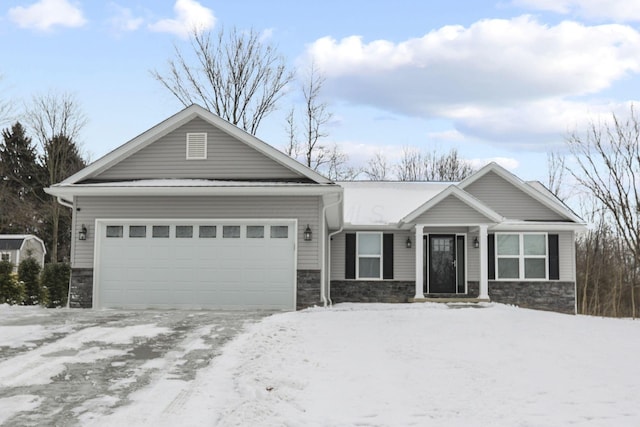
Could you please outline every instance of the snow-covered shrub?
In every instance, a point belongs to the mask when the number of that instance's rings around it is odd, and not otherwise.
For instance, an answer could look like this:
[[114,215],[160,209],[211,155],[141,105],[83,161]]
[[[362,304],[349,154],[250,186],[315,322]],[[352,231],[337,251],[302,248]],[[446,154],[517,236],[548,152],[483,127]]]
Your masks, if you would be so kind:
[[44,303],[44,291],[40,280],[41,266],[34,258],[28,257],[20,262],[18,269],[18,279],[25,284],[25,299],[24,301],[25,305],[36,305]]
[[51,263],[45,265],[42,274],[42,285],[48,294],[48,307],[60,307],[66,306],[69,286],[69,281],[71,269],[68,263]]
[[18,280],[16,276],[13,272],[13,263],[6,261],[0,261],[0,303],[15,304],[22,304],[25,295],[24,284]]

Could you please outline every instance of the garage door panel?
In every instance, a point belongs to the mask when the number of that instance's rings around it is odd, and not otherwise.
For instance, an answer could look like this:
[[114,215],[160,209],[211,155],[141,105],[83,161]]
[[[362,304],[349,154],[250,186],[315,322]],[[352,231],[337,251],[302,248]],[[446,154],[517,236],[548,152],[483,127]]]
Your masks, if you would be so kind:
[[[225,308],[269,308],[294,309],[295,278],[294,222],[278,224],[289,226],[289,238],[270,238],[268,224],[264,229],[264,238],[247,238],[246,224],[238,220],[231,225],[241,225],[241,238],[223,238],[223,224],[217,224],[216,238],[199,238],[198,227],[194,225],[192,237],[176,237],[176,224],[170,224],[169,238],[152,237],[152,223],[135,225],[147,225],[147,238],[128,238],[128,224],[124,224],[123,238],[104,238],[107,220],[100,231],[99,247],[97,298],[101,307],[202,307]],[[250,225],[259,225],[253,221]]]

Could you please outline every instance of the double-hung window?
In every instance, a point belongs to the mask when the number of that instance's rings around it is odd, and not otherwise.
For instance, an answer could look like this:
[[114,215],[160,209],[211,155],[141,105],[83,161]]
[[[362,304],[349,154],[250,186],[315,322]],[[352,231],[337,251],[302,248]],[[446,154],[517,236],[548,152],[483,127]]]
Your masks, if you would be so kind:
[[376,232],[362,232],[357,234],[357,261],[356,265],[357,271],[355,276],[359,279],[382,279],[382,233]]
[[547,237],[546,233],[496,233],[496,264],[497,279],[528,280],[546,280],[548,277],[548,258]]

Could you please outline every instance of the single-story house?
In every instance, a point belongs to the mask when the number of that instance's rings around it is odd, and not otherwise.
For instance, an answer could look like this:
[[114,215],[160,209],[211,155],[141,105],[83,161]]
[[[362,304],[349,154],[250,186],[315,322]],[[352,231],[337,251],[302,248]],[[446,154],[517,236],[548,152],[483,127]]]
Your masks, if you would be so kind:
[[258,308],[287,310],[344,301],[406,302],[438,298],[489,300],[570,313],[575,312],[575,233],[584,227],[582,220],[538,182],[525,182],[493,162],[459,183],[409,182],[334,182],[295,161],[278,150],[197,105],[192,105],[129,141],[72,176],[45,190],[73,210],[72,269],[70,300],[71,307],[113,307]]
[[6,261],[11,262],[14,266],[14,272],[17,272],[17,268],[21,261],[29,257],[34,258],[43,268],[46,251],[44,242],[39,238],[33,235],[24,235],[0,234],[0,261]]

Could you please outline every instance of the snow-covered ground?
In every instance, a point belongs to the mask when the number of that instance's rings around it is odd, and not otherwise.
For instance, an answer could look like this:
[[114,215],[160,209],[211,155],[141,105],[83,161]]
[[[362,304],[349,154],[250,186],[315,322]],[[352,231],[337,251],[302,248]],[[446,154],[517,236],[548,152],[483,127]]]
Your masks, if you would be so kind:
[[[129,396],[133,402],[106,416],[85,416],[83,424],[105,426],[448,426],[640,426],[640,321],[562,315],[498,305],[451,307],[433,304],[393,305],[371,304],[342,304],[330,309],[320,308],[274,315],[254,325],[227,345],[222,354],[198,372],[194,381],[181,381],[161,373],[147,386]],[[37,406],[36,399],[17,395],[14,400]]]

